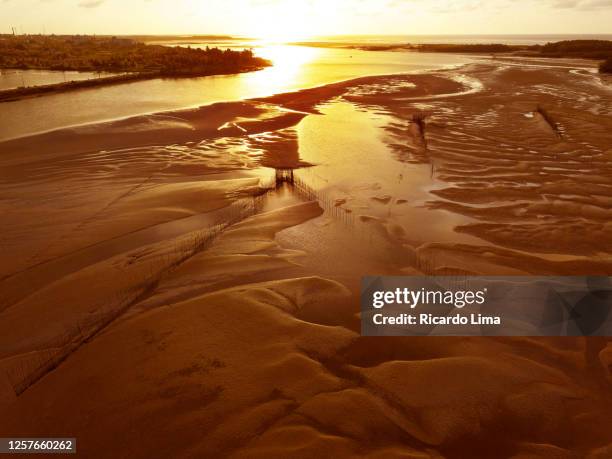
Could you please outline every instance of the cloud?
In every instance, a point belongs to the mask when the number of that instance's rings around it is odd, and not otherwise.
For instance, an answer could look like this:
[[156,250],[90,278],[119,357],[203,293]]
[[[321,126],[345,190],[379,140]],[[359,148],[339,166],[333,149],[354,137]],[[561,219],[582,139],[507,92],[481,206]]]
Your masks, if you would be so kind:
[[81,0],[78,5],[79,7],[88,8],[95,8],[99,6],[104,3],[105,0]]
[[612,0],[554,0],[552,4],[553,8],[564,9],[592,10],[612,9]]

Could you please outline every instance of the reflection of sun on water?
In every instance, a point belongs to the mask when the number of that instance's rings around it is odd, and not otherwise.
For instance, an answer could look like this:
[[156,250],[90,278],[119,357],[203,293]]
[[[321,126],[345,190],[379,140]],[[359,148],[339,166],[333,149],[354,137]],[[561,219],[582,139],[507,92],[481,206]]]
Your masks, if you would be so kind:
[[321,51],[320,49],[307,47],[270,44],[256,49],[256,54],[259,56],[269,60],[273,63],[273,67],[269,68],[264,72],[257,72],[253,75],[253,79],[260,79],[259,83],[272,87],[286,87],[291,86],[291,82],[296,80],[304,66],[316,60]]
[[278,68],[283,68],[285,72],[290,69],[296,69],[300,67],[304,64],[311,61],[316,58],[319,53],[319,49],[317,48],[296,46],[278,45],[268,45],[257,50],[257,55],[269,60]]

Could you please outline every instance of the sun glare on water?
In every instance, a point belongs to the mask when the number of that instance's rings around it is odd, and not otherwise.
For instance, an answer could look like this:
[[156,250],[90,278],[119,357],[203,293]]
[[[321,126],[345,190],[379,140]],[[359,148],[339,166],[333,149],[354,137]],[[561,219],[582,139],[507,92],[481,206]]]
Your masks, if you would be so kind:
[[306,72],[304,68],[316,60],[321,52],[321,49],[298,46],[289,46],[277,43],[267,43],[256,49],[256,54],[272,62],[273,66],[266,71],[253,74],[251,77],[253,83],[257,82],[264,87],[268,86],[287,89],[292,89],[292,82],[299,83]]

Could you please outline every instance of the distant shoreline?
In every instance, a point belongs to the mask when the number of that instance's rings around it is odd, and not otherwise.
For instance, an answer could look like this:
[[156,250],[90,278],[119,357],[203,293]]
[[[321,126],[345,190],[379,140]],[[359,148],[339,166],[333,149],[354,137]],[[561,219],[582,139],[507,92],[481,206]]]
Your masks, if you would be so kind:
[[568,40],[548,43],[543,45],[537,44],[526,44],[522,45],[498,43],[404,43],[371,43],[328,41],[311,41],[293,42],[292,45],[324,48],[347,49],[353,49],[367,51],[393,51],[439,53],[476,54],[490,54],[523,57],[554,58],[571,58],[588,59],[602,62],[600,69],[601,73],[609,73],[608,64],[603,64],[603,62],[612,60],[612,40]]

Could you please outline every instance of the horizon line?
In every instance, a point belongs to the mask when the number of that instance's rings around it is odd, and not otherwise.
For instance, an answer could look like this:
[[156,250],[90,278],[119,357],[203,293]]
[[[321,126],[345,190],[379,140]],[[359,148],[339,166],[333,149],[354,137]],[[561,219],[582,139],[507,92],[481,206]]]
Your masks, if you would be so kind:
[[[339,37],[442,37],[446,36],[451,37],[479,37],[484,36],[493,37],[524,36],[612,36],[612,32],[598,32],[582,33],[572,32],[562,33],[556,32],[554,33],[454,33],[416,33],[412,34],[394,33],[357,33],[335,34],[323,34],[310,36],[305,39],[316,38]],[[264,39],[265,37],[252,36],[229,33],[140,33],[129,33],[95,32],[88,33],[76,32],[53,32],[41,33],[21,32],[14,35],[81,35],[118,36],[126,37],[133,36],[149,36],[201,37],[235,38],[248,39]],[[7,32],[0,32],[0,35],[13,35],[12,31]]]

